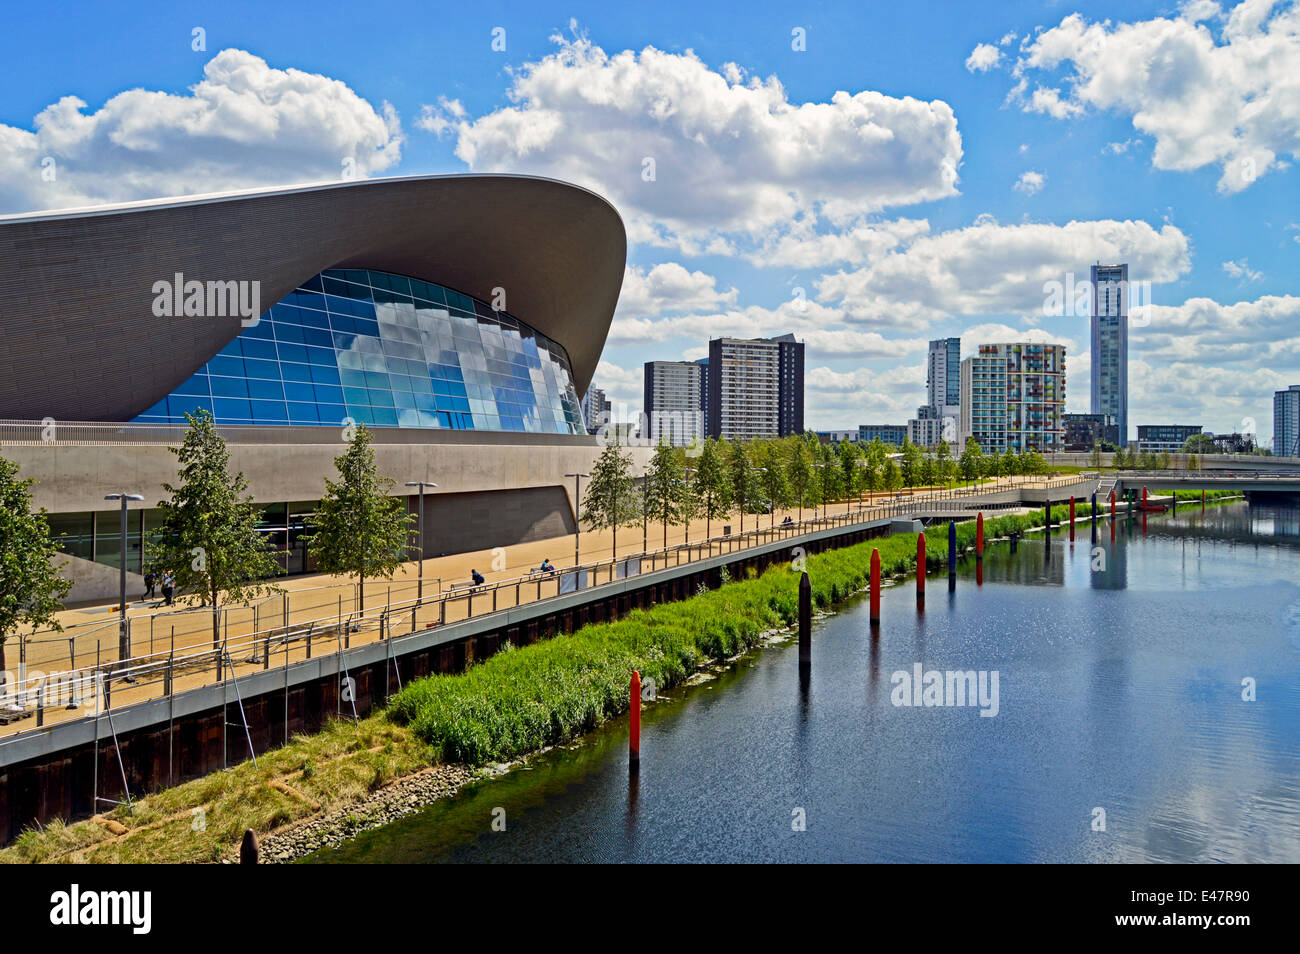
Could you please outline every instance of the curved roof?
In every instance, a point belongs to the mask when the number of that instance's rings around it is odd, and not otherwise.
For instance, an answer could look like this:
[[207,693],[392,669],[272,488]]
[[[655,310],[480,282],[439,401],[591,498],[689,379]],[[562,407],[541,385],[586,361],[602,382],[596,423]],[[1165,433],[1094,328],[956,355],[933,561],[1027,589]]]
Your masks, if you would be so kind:
[[497,286],[506,289],[506,310],[567,349],[579,396],[587,390],[605,341],[621,287],[626,257],[626,234],[618,213],[604,198],[579,187],[549,179],[501,175],[454,175],[373,179],[0,218],[0,419],[129,420],[169,394],[243,330],[237,318],[154,317],[154,283],[182,273],[187,281],[259,281],[263,311],[325,268],[372,268],[434,282],[490,302]]

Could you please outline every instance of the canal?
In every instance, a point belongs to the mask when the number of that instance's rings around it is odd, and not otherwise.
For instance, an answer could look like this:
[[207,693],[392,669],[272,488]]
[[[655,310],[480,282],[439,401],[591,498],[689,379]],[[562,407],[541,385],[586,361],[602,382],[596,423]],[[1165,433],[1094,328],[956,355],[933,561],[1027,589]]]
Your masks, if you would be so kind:
[[[1072,545],[1063,531],[990,547],[977,584],[973,557],[961,563],[953,586],[945,573],[929,576],[924,613],[918,613],[912,579],[884,591],[880,632],[873,638],[863,597],[814,622],[812,678],[801,685],[794,642],[767,648],[724,667],[713,681],[667,693],[643,713],[640,774],[628,777],[626,718],[421,812],[307,859],[314,862],[830,862],[1300,862],[1300,510],[1233,504],[1153,517],[1100,526],[1095,547],[1083,520]],[[926,698],[902,682],[921,672],[975,672],[978,691],[963,705],[899,705]],[[954,690],[930,700],[962,702]]]

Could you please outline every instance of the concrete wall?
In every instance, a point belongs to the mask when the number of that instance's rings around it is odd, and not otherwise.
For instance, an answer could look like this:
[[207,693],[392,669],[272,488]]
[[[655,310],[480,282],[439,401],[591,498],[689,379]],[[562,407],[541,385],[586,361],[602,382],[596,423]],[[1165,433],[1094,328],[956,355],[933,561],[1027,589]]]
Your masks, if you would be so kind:
[[[65,600],[66,605],[72,605],[118,599],[120,592],[120,572],[118,568],[87,560],[64,553],[60,558],[63,563],[61,574],[74,582]],[[126,580],[126,595],[128,601],[136,601],[144,592],[143,577],[139,574],[128,572]]]

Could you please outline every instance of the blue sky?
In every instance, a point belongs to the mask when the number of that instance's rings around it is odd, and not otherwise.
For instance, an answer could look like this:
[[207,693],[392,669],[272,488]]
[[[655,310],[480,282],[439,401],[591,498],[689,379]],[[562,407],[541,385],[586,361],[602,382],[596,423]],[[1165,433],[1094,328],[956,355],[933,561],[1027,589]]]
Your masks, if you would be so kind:
[[[632,240],[623,297],[596,381],[636,411],[643,360],[702,356],[708,336],[795,333],[808,344],[807,424],[824,429],[906,420],[924,398],[924,341],[954,334],[969,343],[1030,338],[1067,342],[1069,410],[1088,410],[1087,317],[1044,315],[1045,281],[1084,280],[1093,260],[1129,260],[1132,280],[1152,282],[1149,320],[1131,330],[1130,423],[1199,423],[1216,432],[1250,428],[1271,437],[1271,391],[1300,381],[1300,171],[1300,15],[1292,3],[969,3],[676,4],[175,4],[153,9],[110,3],[13,8],[0,43],[0,213],[339,178],[343,160],[364,176],[478,171],[538,173],[579,182],[607,195],[622,212]],[[53,181],[40,173],[49,157],[58,169]]]

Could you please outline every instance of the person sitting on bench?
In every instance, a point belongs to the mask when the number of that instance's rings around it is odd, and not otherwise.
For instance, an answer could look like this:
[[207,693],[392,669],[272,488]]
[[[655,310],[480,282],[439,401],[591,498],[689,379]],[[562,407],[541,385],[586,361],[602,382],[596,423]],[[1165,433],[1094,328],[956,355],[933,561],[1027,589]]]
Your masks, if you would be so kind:
[[482,586],[486,579],[476,569],[472,569],[471,574],[472,582],[475,587]]
[[539,568],[540,571],[544,573],[554,573],[555,569],[554,565],[550,563],[549,559],[544,559]]

